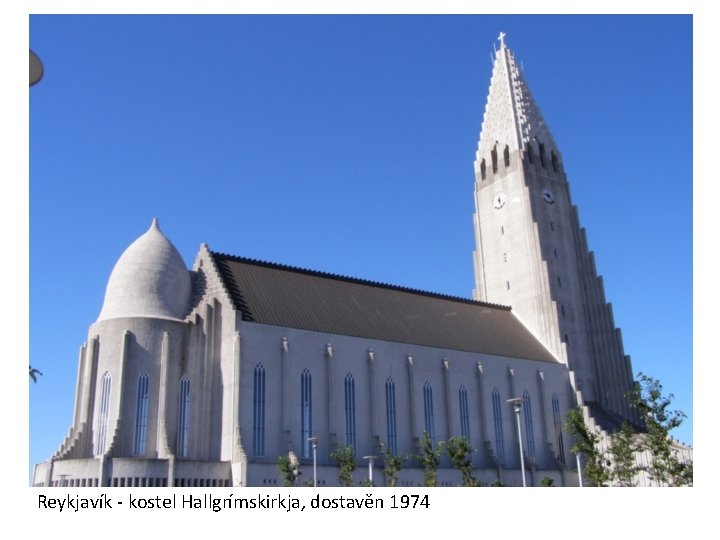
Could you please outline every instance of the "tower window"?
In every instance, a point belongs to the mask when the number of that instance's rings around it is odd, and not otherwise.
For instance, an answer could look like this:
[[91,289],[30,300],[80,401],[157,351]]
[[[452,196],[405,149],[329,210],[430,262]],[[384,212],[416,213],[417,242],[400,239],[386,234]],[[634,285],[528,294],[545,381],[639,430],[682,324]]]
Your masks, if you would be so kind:
[[491,152],[492,166],[492,170],[493,174],[496,174],[498,170],[498,160],[497,147],[494,147],[492,151]]
[[459,389],[459,402],[460,412],[461,434],[462,437],[469,441],[470,437],[470,431],[469,412],[467,391],[464,385],[461,385]]
[[531,457],[535,457],[535,449],[533,427],[531,402],[529,393],[526,390],[523,395],[523,406],[525,425],[527,454]]
[[188,376],[184,376],[181,380],[180,385],[180,393],[178,421],[177,454],[181,457],[187,457],[189,452],[189,437],[190,415],[190,384]]
[[566,316],[566,312],[565,311],[564,305],[561,305],[561,314],[564,318]]
[[562,287],[562,282],[560,277],[558,275],[557,280],[557,282],[559,287]]
[[110,401],[110,395],[112,379],[110,373],[106,372],[102,377],[99,421],[95,455],[101,455],[105,453],[107,434],[107,429]]
[[558,256],[557,249],[555,248],[553,249],[554,257],[557,258]]
[[396,416],[395,393],[395,386],[392,378],[388,378],[385,385],[386,395],[386,409],[387,431],[387,444],[390,451],[393,455],[397,455],[397,431]]
[[544,144],[540,143],[539,143],[539,154],[541,165],[544,169],[546,166],[545,148]]
[[506,263],[508,260],[507,254],[505,251],[503,254],[503,261]]
[[501,226],[501,235],[504,235],[505,231],[504,230],[504,226]]
[[134,455],[144,455],[146,450],[147,425],[148,411],[148,374],[142,373],[138,380],[138,388],[136,410]]
[[308,440],[312,437],[312,385],[311,374],[307,368],[301,373],[301,417],[302,457],[307,458],[311,457],[311,441]]
[[506,145],[503,152],[504,164],[506,168],[510,166],[510,156],[509,147],[510,146]]
[[509,281],[506,281],[506,289],[509,290],[510,290],[510,285]]
[[345,442],[346,446],[351,447],[354,451],[356,444],[356,432],[355,409],[355,386],[352,374],[348,373],[345,379]]
[[534,163],[534,159],[533,144],[532,142],[529,142],[527,146],[527,158],[529,163]]
[[256,456],[264,456],[265,445],[265,441],[264,437],[265,433],[265,370],[263,364],[257,364],[254,371],[253,384],[254,389],[253,406],[253,454]]
[[483,157],[481,161],[480,168],[481,180],[485,180],[486,178],[486,163],[484,158]]
[[554,222],[552,221],[551,220],[550,225],[551,231],[555,232]]
[[551,160],[553,171],[557,172],[559,163],[557,155],[553,150],[551,153]]
[[561,463],[565,463],[564,444],[562,434],[562,418],[560,412],[559,400],[556,394],[553,394],[552,399],[553,422],[557,447],[558,458]]
[[503,465],[505,464],[504,442],[503,433],[502,419],[500,397],[499,392],[496,387],[492,392],[493,415],[496,447],[496,454],[498,462]]
[[426,381],[423,390],[424,414],[425,426],[425,430],[433,446],[435,445],[435,436],[434,413],[432,388],[428,380]]

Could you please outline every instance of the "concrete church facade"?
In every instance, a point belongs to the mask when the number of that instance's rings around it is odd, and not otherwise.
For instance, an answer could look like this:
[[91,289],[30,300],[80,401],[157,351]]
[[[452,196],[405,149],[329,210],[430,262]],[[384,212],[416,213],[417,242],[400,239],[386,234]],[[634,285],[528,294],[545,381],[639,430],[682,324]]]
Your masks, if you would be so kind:
[[[318,485],[337,485],[338,468],[330,454],[337,445],[351,446],[361,465],[363,456],[379,456],[383,446],[395,454],[416,454],[425,432],[436,443],[457,435],[471,442],[476,477],[484,483],[522,484],[517,423],[509,399],[522,398],[519,420],[528,485],[538,485],[546,475],[558,485],[577,485],[575,462],[561,424],[568,409],[580,403],[599,424],[633,416],[618,397],[632,384],[632,372],[570,199],[560,155],[501,34],[476,160],[476,236],[474,301],[220,254],[202,245],[190,272],[156,222],[121,255],[109,279],[102,310],[80,352],[73,422],[66,440],[51,459],[35,466],[35,486],[279,486],[277,459],[291,451],[300,458],[305,478],[312,476],[313,450],[309,438],[317,439]],[[422,485],[422,470],[410,459],[400,472],[400,485]],[[439,485],[459,485],[460,473],[443,460],[438,473]],[[382,473],[374,475],[375,484],[383,485]]]

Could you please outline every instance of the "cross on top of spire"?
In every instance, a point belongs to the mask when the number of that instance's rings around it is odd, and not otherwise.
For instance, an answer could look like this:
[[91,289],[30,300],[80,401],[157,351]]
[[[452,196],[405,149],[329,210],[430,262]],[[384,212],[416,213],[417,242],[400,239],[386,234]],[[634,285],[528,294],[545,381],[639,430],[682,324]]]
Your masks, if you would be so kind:
[[500,42],[500,46],[502,50],[503,49],[505,48],[505,44],[504,39],[506,36],[507,35],[503,32],[500,32],[499,37],[497,38]]

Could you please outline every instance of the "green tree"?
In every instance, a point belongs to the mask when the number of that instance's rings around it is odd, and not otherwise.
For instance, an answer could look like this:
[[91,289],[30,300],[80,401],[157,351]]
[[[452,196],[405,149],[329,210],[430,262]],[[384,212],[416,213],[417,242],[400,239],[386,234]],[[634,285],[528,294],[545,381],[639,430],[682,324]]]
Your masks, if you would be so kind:
[[541,484],[541,487],[554,487],[554,479],[550,477],[546,476],[541,480],[540,486]]
[[693,482],[693,462],[680,460],[674,447],[670,431],[680,426],[685,418],[685,414],[680,411],[669,409],[674,395],[663,396],[662,386],[658,380],[640,372],[634,388],[629,394],[630,404],[637,409],[645,426],[645,433],[640,437],[641,441],[640,447],[650,453],[650,463],[647,469],[649,477],[662,485],[673,486],[691,486]]
[[383,470],[386,480],[386,485],[390,487],[396,487],[399,479],[399,473],[404,463],[407,459],[407,455],[403,454],[397,455],[393,454],[391,450],[384,444],[381,444],[381,451],[384,466]]
[[297,479],[301,474],[299,461],[294,452],[290,451],[287,456],[279,456],[278,458],[277,467],[284,487],[290,487],[294,486]]
[[575,441],[570,451],[575,454],[581,454],[584,460],[583,477],[591,486],[606,486],[611,478],[609,462],[599,447],[600,438],[599,434],[589,429],[585,421],[582,408],[576,407],[569,410],[565,420],[564,430],[575,437]]
[[442,453],[442,449],[443,443],[441,442],[434,446],[427,432],[423,432],[423,438],[421,444],[420,453],[415,456],[417,460],[421,465],[423,469],[424,479],[424,485],[430,487],[435,487],[437,484],[437,470],[439,466]]
[[610,436],[609,454],[611,458],[610,474],[613,485],[623,487],[631,487],[636,485],[636,479],[639,469],[637,463],[637,453],[639,449],[638,443],[639,437],[629,424],[623,422],[621,429]]
[[341,486],[347,487],[351,486],[353,480],[352,476],[357,467],[357,461],[355,457],[353,448],[348,446],[338,445],[331,454],[330,457],[336,460],[339,465],[339,481]]
[[473,450],[469,442],[463,437],[452,437],[445,443],[445,451],[454,467],[460,471],[462,475],[462,485],[467,487],[470,486],[477,486],[478,482],[473,475],[472,454]]

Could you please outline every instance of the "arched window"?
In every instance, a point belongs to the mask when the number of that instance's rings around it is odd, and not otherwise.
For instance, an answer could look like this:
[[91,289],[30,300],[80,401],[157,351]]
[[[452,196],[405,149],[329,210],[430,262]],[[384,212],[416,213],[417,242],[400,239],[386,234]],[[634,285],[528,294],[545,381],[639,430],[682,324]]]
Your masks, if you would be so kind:
[[423,389],[424,413],[424,420],[425,430],[434,447],[435,441],[434,411],[433,404],[433,400],[432,389],[429,381],[426,381]]
[[459,403],[460,413],[461,435],[464,438],[469,441],[470,439],[470,430],[469,413],[467,392],[465,386],[461,385],[459,389]]
[[346,376],[344,383],[345,411],[345,445],[355,450],[356,444],[356,432],[355,409],[355,387],[353,375],[349,373]]
[[311,457],[311,443],[309,440],[312,436],[312,383],[311,374],[306,367],[301,374],[301,435],[302,457],[307,458]]
[[138,377],[138,385],[136,409],[135,434],[134,449],[134,455],[143,456],[146,451],[147,427],[149,387],[148,375],[144,373]]
[[259,362],[254,369],[253,384],[253,455],[258,456],[264,456],[265,452],[265,370],[263,365]]
[[392,378],[388,378],[385,385],[386,409],[387,431],[387,444],[390,451],[393,455],[397,455],[397,432],[396,415],[395,392],[395,386]]
[[499,392],[496,387],[492,392],[493,415],[494,423],[496,446],[496,452],[497,458],[500,464],[505,465],[504,439],[503,437],[502,412]]
[[190,392],[190,382],[188,376],[184,376],[180,382],[179,405],[177,444],[177,455],[181,457],[187,457],[189,453],[189,438],[190,416],[190,401],[191,397]]
[[558,458],[563,464],[565,461],[564,444],[562,434],[562,418],[560,412],[559,400],[556,394],[553,394],[552,399],[553,422],[558,452]]
[[98,427],[95,455],[99,456],[105,453],[106,449],[107,430],[110,402],[110,398],[112,378],[109,372],[105,372],[102,378],[101,384],[100,405]]
[[523,395],[523,407],[525,424],[526,442],[526,449],[528,456],[533,457],[535,456],[535,448],[533,427],[531,402],[529,393],[526,390]]

